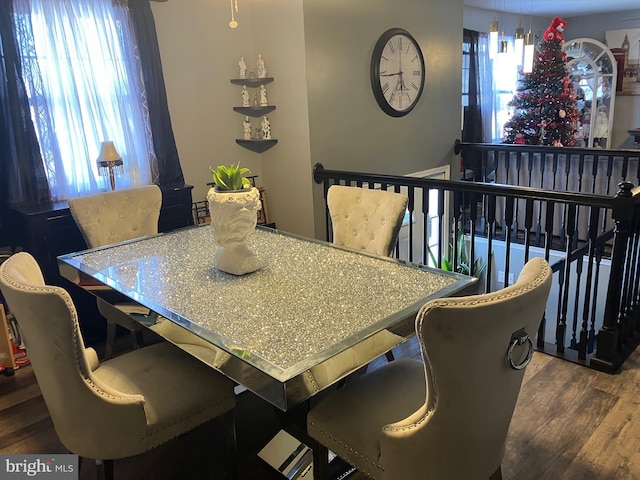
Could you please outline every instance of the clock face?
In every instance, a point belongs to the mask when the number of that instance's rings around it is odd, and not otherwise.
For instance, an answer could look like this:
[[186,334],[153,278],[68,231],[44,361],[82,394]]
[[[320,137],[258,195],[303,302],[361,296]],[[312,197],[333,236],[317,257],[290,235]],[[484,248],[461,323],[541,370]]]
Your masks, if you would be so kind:
[[394,117],[404,116],[412,110],[418,101],[424,89],[425,68],[423,55],[417,41],[406,31],[399,28],[393,28],[382,34],[374,47],[371,64],[371,78],[373,93],[382,110]]

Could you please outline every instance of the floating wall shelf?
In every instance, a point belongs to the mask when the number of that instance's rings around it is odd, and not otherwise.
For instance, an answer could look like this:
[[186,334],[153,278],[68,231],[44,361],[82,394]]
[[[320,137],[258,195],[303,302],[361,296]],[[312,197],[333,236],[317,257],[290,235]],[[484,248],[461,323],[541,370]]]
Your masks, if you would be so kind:
[[243,79],[239,78],[230,80],[232,84],[243,86],[244,85],[248,87],[254,88],[263,85],[267,84],[273,81],[275,79],[272,77],[268,77],[266,78],[245,78]]
[[272,147],[277,143],[277,139],[263,140],[254,140],[236,139],[236,143],[243,147],[248,149],[257,153],[261,153],[267,150]]
[[[254,139],[236,139],[237,144],[256,153],[261,153],[272,147],[277,143],[277,139],[264,139],[256,138]],[[233,107],[234,111],[246,116],[257,117],[263,117],[276,109],[275,105],[260,106],[255,104],[254,99],[254,105],[245,107]],[[232,84],[252,88],[258,88],[263,85],[270,83],[275,79],[273,77],[259,78],[233,78],[230,80]]]
[[264,106],[242,107],[233,107],[233,110],[239,113],[253,117],[260,117],[268,114],[277,108],[272,105],[270,106]]

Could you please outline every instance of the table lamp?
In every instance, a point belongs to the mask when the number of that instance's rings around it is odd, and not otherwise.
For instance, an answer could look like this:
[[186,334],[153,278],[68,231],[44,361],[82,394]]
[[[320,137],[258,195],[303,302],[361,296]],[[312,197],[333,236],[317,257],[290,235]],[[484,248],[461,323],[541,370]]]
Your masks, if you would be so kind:
[[110,183],[112,191],[115,190],[115,169],[119,175],[123,173],[123,160],[116,150],[112,141],[105,141],[101,143],[101,148],[100,153],[96,161],[100,176],[104,176],[108,174],[110,179]]

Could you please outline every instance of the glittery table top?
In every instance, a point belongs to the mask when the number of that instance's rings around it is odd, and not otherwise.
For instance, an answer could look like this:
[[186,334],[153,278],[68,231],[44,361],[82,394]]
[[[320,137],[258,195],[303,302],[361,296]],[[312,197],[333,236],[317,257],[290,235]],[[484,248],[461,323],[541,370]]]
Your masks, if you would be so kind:
[[215,247],[210,226],[200,226],[108,247],[61,256],[60,261],[100,281],[230,353],[257,367],[268,375],[282,381],[289,379],[370,335],[412,315],[429,299],[449,295],[471,282],[467,277],[337,248],[326,243],[305,239],[281,232],[259,228],[250,237],[248,245],[261,261],[261,270],[242,276],[235,276],[217,270],[214,266]]

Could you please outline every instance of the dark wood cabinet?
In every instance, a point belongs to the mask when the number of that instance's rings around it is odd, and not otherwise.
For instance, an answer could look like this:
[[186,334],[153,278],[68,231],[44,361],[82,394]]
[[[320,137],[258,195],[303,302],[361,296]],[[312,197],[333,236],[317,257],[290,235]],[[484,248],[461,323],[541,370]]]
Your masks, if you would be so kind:
[[192,192],[193,186],[188,185],[171,189],[162,189],[162,196],[163,200],[160,215],[158,228],[160,232],[165,232],[193,225],[194,221],[192,207]]

